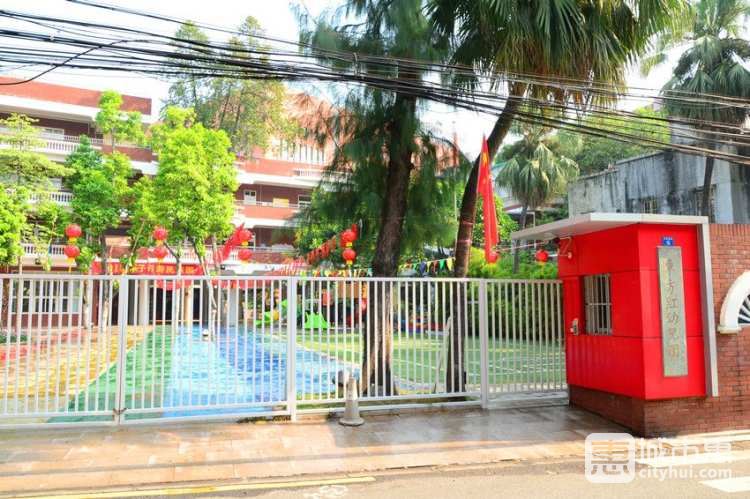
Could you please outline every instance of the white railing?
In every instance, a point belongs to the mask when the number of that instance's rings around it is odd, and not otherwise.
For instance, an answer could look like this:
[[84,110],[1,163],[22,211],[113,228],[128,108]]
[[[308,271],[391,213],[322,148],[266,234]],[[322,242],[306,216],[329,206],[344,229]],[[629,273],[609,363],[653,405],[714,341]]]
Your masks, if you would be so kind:
[[[24,256],[31,257],[35,257],[42,256],[38,250],[37,246],[35,244],[27,242],[22,242],[21,244]],[[53,244],[46,247],[46,254],[50,256],[54,256],[65,257],[64,249],[65,245],[59,244]]]
[[83,275],[0,275],[0,424],[106,421],[110,423],[278,415],[340,411],[345,403],[345,379],[355,378],[363,410],[428,403],[487,406],[493,398],[566,391],[560,281],[443,279],[254,277],[87,276]]
[[310,203],[303,203],[298,204],[285,202],[273,201],[238,201],[237,206],[238,210],[242,210],[245,206],[259,206],[281,208],[290,208],[294,210],[298,210],[303,207]]
[[326,170],[321,169],[304,169],[300,168],[293,170],[295,176],[306,178],[321,179]]
[[[76,136],[41,133],[37,136],[38,144],[31,148],[37,152],[70,154],[77,148],[80,143],[80,138]],[[102,147],[103,143],[102,139],[94,138],[89,138],[90,142],[93,148],[98,149]],[[7,143],[3,143],[2,135],[12,133],[11,131],[4,127],[0,127],[0,147],[7,147]]]
[[64,206],[69,206],[73,198],[73,193],[64,191],[50,191],[43,194],[32,193],[28,201],[33,204],[37,203],[40,197],[48,197],[52,201],[59,205]]

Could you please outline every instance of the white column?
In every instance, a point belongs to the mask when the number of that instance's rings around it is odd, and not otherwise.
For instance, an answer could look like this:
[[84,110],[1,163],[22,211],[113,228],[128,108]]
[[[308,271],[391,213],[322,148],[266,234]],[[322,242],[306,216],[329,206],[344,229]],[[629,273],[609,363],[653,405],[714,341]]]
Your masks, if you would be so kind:
[[144,280],[136,281],[138,296],[138,325],[148,325],[149,321],[150,302],[149,281],[145,279]]

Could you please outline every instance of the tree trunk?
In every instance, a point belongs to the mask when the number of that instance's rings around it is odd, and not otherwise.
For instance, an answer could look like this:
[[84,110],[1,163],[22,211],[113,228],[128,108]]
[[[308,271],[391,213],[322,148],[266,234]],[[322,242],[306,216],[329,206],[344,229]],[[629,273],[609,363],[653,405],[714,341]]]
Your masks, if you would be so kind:
[[[102,294],[101,313],[100,324],[108,328],[110,319],[109,314],[109,308],[111,300],[109,291],[110,281],[102,280],[99,282],[102,287]],[[108,275],[108,259],[106,241],[106,237],[103,233],[100,237],[101,253],[101,259],[102,275]]]
[[[512,270],[513,274],[517,274],[519,269],[520,254],[518,246],[519,242],[517,241],[513,241],[513,268]],[[524,203],[521,213],[519,227],[521,231],[526,227],[528,210],[528,205]]]
[[[454,277],[466,277],[468,270],[468,265],[476,208],[479,165],[481,157],[481,152],[474,161],[462,198],[458,222],[458,230],[455,247]],[[521,103],[520,98],[510,98],[487,139],[490,161],[494,157],[510,129],[516,112]]]
[[[462,278],[467,276],[476,209],[478,176],[481,157],[481,152],[474,161],[463,195],[459,214],[457,235],[454,254],[454,276]],[[465,367],[461,357],[463,350],[462,317],[458,312],[467,310],[463,306],[465,302],[461,286],[456,286],[456,291],[453,295],[450,337],[446,362],[446,391],[454,393],[465,391]],[[490,160],[494,157],[511,127],[515,114],[521,103],[521,98],[509,98],[501,114],[496,121],[487,141]],[[517,95],[523,95],[523,88]]]
[[[413,120],[416,112],[416,102],[414,98],[398,95],[394,104],[394,113],[396,117],[390,124],[389,154],[385,193],[375,254],[372,263],[373,275],[379,277],[391,277],[397,274],[404,221],[407,209],[410,176],[414,166],[412,162],[412,153],[415,147],[413,133],[409,133],[408,122]],[[392,299],[390,286],[370,282],[367,299],[366,323],[361,382],[362,392],[366,393],[374,386],[378,395],[390,395],[395,393],[395,384],[392,380],[391,365],[392,335],[393,326],[390,321]]]
[[[715,160],[713,156],[707,156],[705,160],[705,168],[703,185],[702,196],[701,215],[708,217],[710,217],[711,209],[710,211],[712,178]],[[713,143],[708,143],[706,147],[712,151],[715,149]]]

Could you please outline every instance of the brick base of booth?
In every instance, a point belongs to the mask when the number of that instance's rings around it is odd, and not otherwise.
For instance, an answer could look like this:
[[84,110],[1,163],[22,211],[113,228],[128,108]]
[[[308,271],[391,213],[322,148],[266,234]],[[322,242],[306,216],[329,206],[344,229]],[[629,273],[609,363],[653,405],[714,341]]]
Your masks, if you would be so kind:
[[[691,398],[664,400],[644,400],[613,394],[576,386],[570,386],[570,404],[591,411],[632,430],[635,434],[646,437],[729,430],[750,429],[750,328],[745,328],[741,333],[728,335],[717,334],[717,347],[719,398]],[[717,323],[722,303],[730,286],[739,275],[750,269],[750,225],[710,225],[715,313]]]

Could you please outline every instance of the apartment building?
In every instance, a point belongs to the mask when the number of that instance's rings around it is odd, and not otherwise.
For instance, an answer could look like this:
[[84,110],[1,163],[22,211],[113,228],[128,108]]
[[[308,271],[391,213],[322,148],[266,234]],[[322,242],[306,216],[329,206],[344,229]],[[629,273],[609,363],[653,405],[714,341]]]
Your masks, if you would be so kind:
[[[236,250],[225,263],[227,270],[242,274],[256,274],[271,271],[293,260],[293,241],[294,217],[305,204],[309,203],[312,190],[322,178],[326,162],[332,151],[313,142],[298,141],[294,142],[274,139],[267,150],[255,149],[250,157],[238,158],[236,165],[239,188],[236,193],[236,211],[232,222],[236,225],[242,223],[255,233],[253,257],[248,265],[237,260]],[[42,82],[27,82],[19,85],[0,85],[0,119],[12,113],[24,114],[37,120],[42,143],[37,149],[53,160],[61,162],[77,147],[81,134],[90,137],[93,146],[103,152],[108,152],[107,140],[96,130],[95,121],[101,91]],[[125,144],[117,149],[129,156],[137,175],[154,175],[158,167],[156,158],[149,149]],[[123,110],[141,112],[144,127],[159,119],[150,98],[123,95]],[[121,228],[112,232],[108,237],[111,258],[115,259],[123,253],[125,245],[120,244],[126,236],[127,219]],[[46,250],[51,257],[52,271],[68,270],[68,264],[63,253],[64,243],[60,241]],[[41,253],[32,243],[24,242],[24,268],[39,268]],[[63,205],[69,205],[72,196],[58,180],[54,185],[53,199]],[[196,257],[187,252],[186,265],[197,264]],[[0,77],[0,83],[13,83],[13,78]],[[145,264],[150,261],[146,253],[140,260]]]

